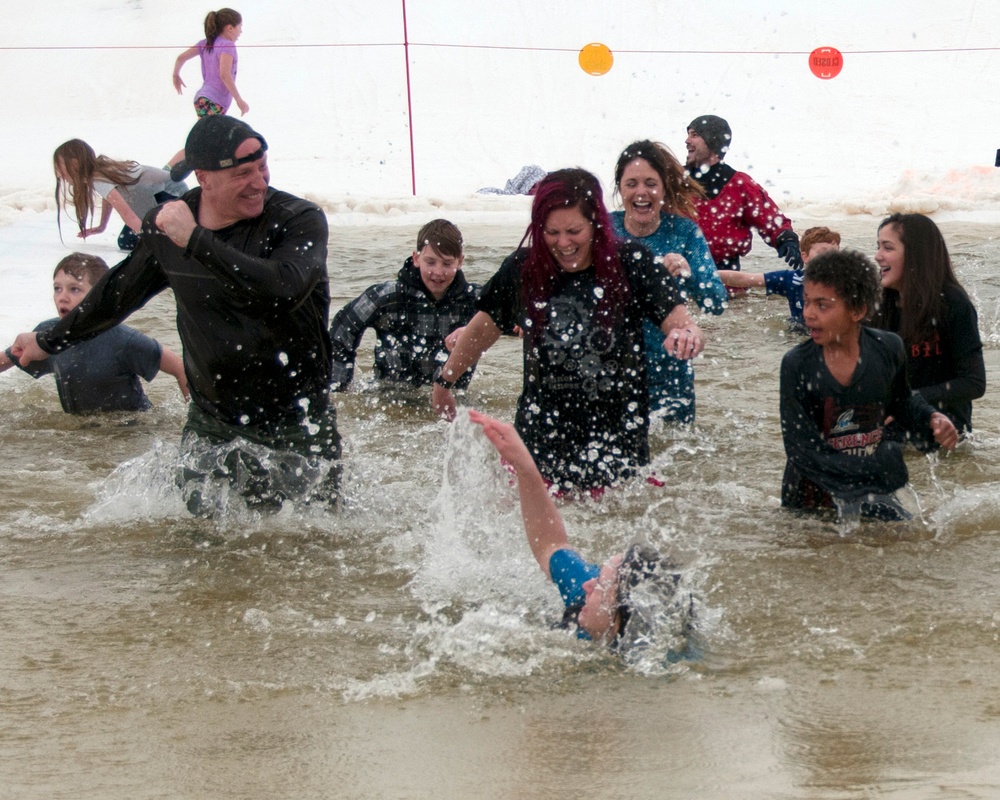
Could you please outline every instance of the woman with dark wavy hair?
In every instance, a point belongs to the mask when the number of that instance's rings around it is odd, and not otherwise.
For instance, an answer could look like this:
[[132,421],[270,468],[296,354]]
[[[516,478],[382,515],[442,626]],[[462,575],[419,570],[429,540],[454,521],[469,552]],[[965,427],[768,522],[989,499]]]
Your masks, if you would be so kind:
[[476,314],[462,333],[436,379],[431,402],[440,413],[452,419],[456,411],[451,386],[504,332],[523,334],[523,383],[514,424],[546,480],[558,490],[600,490],[635,474],[638,468],[648,463],[648,395],[642,321],[650,318],[666,337],[661,346],[677,358],[692,358],[703,349],[703,335],[688,313],[673,280],[642,245],[622,244],[614,237],[599,181],[588,171],[577,168],[552,172],[538,185],[528,228],[517,251],[510,255],[484,288]]
[[886,218],[879,227],[875,260],[880,268],[884,299],[871,325],[898,333],[906,345],[909,383],[933,406],[947,415],[961,434],[971,431],[972,401],[983,396],[986,388],[985,366],[976,310],[953,270],[946,243],[937,225],[925,215],[896,213]]
[[[719,277],[707,242],[696,222],[696,200],[704,198],[704,192],[665,145],[647,139],[630,143],[621,153],[615,167],[615,192],[621,199],[624,210],[611,212],[612,227],[620,240],[643,244],[675,279],[684,299],[696,303],[704,313],[719,315],[727,308],[727,292]],[[651,323],[645,323],[651,408],[667,421],[686,424],[695,421],[694,369],[690,360],[679,360],[656,347],[659,330]]]

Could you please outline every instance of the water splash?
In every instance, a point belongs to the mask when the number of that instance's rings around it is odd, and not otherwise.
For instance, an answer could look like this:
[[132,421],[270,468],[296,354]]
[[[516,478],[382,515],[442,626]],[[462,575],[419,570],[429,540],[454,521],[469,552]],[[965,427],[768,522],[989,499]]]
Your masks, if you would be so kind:
[[416,595],[423,601],[454,600],[460,602],[475,602],[520,593],[531,593],[536,601],[544,595],[545,582],[525,542],[516,496],[511,477],[502,467],[492,447],[463,413],[449,428],[440,490],[430,507],[431,522],[423,543],[422,563],[414,587]]
[[87,524],[118,523],[141,520],[151,520],[175,517],[186,513],[182,497],[176,483],[175,474],[179,458],[177,445],[156,441],[152,449],[142,455],[119,464],[103,482],[93,503],[83,514],[83,519]]
[[[98,524],[152,521],[192,516],[192,494],[197,493],[199,516],[211,517],[221,530],[235,530],[247,535],[270,513],[277,513],[281,507],[308,509],[314,492],[323,489],[327,475],[334,466],[328,463],[317,464],[293,453],[276,453],[262,446],[239,439],[222,445],[201,448],[196,452],[184,452],[176,445],[158,441],[144,454],[119,464],[100,485],[96,499],[83,514],[85,524]],[[260,471],[267,472],[267,493],[255,490],[262,479]],[[316,505],[326,514],[331,509],[324,494]],[[240,458],[233,467],[234,453]]]

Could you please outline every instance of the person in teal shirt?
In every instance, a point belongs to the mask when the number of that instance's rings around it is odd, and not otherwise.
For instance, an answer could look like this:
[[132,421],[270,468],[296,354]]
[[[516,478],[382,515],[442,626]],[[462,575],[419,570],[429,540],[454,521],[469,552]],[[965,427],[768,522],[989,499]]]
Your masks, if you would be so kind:
[[578,638],[594,641],[627,658],[649,649],[665,651],[668,662],[693,657],[696,653],[688,647],[694,628],[695,598],[682,579],[682,568],[648,544],[635,543],[597,564],[584,558],[570,542],[562,517],[532,455],[514,427],[470,408],[469,419],[478,426],[516,477],[522,519],[528,544],[541,570],[558,588],[564,604],[563,628],[576,630]]
[[[615,191],[621,199],[624,210],[611,213],[615,236],[624,241],[641,243],[658,258],[676,279],[683,298],[693,300],[705,313],[720,314],[727,308],[727,292],[719,277],[706,240],[694,220],[694,198],[702,195],[700,188],[687,176],[683,167],[665,145],[647,140],[631,143],[619,156],[615,171]],[[695,414],[694,371],[692,361],[678,360],[651,342],[656,333],[651,324],[644,327],[651,410],[662,415],[665,420],[688,424],[694,421]]]

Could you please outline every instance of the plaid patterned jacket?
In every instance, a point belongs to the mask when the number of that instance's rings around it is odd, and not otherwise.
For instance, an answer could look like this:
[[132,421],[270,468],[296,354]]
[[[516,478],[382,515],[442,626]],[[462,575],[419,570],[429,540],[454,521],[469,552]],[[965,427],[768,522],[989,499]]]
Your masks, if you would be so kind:
[[[453,330],[466,324],[475,313],[481,287],[467,282],[460,270],[441,300],[436,301],[423,284],[418,269],[408,257],[395,281],[373,285],[339,311],[331,322],[330,335],[332,342],[333,365],[331,387],[335,391],[344,391],[353,378],[356,354],[366,329],[374,329],[376,336],[373,371],[377,380],[421,386],[431,384],[436,370],[448,359],[444,339]],[[474,371],[473,367],[456,383],[461,388],[467,387]]]

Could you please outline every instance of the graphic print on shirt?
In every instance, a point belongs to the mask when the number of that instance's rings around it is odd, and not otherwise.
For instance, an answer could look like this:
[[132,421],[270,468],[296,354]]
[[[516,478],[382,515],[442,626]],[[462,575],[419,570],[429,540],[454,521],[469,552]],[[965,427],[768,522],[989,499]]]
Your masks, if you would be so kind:
[[861,456],[873,456],[883,437],[884,411],[880,404],[863,404],[850,406],[845,409],[835,404],[834,399],[827,397],[824,402],[822,429],[826,443],[836,450],[845,454]]
[[922,340],[914,343],[909,346],[911,358],[936,358],[944,356],[939,332],[934,331],[932,338]]
[[549,364],[554,369],[540,371],[540,383],[548,391],[576,391],[589,400],[595,400],[611,391],[620,379],[620,363],[608,354],[614,354],[616,340],[615,333],[593,323],[593,306],[571,296],[552,297],[548,324],[544,332],[541,347]]

